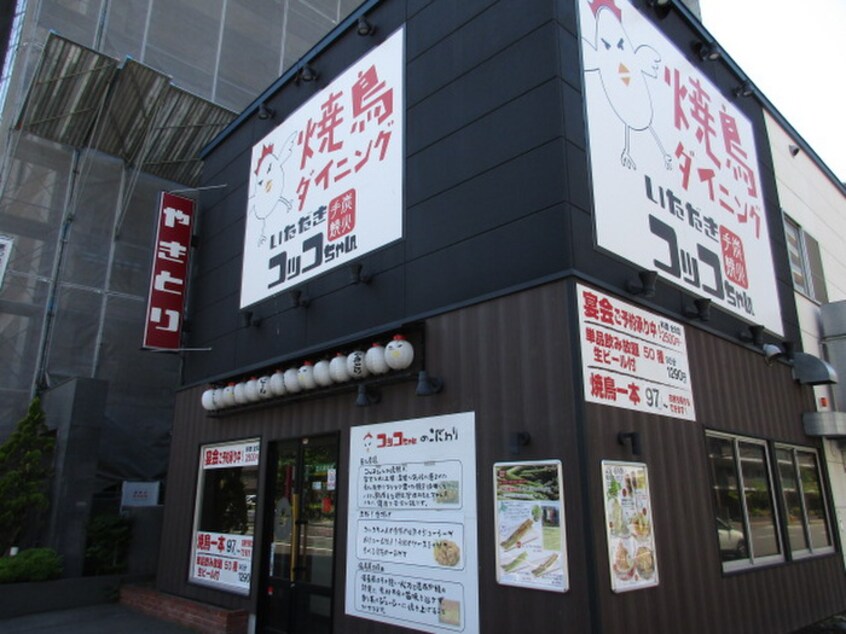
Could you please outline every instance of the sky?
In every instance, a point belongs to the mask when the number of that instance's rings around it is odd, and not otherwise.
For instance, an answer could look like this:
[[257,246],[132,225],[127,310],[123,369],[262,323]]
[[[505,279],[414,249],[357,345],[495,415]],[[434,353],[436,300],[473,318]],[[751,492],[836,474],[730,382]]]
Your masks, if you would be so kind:
[[846,0],[815,0],[811,2],[797,2],[793,0],[699,0],[703,24],[720,45],[841,181],[846,181],[846,38]]

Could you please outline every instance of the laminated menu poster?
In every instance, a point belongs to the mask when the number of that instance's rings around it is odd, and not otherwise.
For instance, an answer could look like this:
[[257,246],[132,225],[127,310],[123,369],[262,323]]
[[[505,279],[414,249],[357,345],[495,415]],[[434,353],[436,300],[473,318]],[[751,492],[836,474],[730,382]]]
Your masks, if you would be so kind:
[[495,524],[497,532],[496,567],[497,583],[549,591],[566,592],[569,588],[561,465],[559,460],[527,462],[503,462],[494,464]]
[[659,580],[647,467],[644,463],[602,461],[607,540],[608,547],[611,587],[614,592],[624,592],[658,585]]
[[346,598],[346,614],[432,633],[479,632],[475,431],[474,414],[470,412],[354,427],[350,430],[350,466]]

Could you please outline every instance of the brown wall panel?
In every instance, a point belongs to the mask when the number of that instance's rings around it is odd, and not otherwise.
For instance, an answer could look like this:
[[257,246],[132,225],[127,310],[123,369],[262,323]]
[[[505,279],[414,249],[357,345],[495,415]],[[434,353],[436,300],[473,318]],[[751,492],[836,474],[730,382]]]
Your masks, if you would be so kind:
[[[650,624],[651,631],[699,633],[724,632],[791,632],[841,608],[845,584],[839,555],[833,554],[728,574],[722,572],[715,527],[705,442],[705,429],[815,447],[819,444],[803,434],[801,413],[813,407],[811,391],[798,385],[791,377],[790,368],[782,364],[767,365],[762,355],[751,348],[721,339],[691,327],[685,328],[697,418],[695,422],[653,416],[605,406],[587,404],[587,432],[592,466],[589,471],[591,516],[598,531],[604,532],[604,512],[600,462],[604,459],[643,461],[649,466],[660,583],[658,587],[618,594],[611,593],[605,537],[599,538],[595,552],[599,576],[598,592],[601,604],[601,632],[630,632],[633,624]],[[618,431],[636,431],[641,433],[643,455],[633,459],[628,447],[615,442]]]
[[[466,411],[476,414],[479,581],[481,632],[543,631],[552,622],[566,624],[568,632],[631,632],[634,625],[647,623],[654,632],[790,632],[840,608],[846,588],[839,556],[835,554],[731,574],[723,574],[713,516],[705,442],[706,428],[803,445],[815,444],[802,434],[801,413],[812,404],[809,390],[795,384],[786,365],[767,366],[758,352],[690,327],[685,328],[698,421],[685,421],[581,402],[579,370],[574,361],[579,336],[569,330],[575,312],[568,302],[573,284],[560,281],[430,318],[425,325],[425,363],[431,375],[444,379],[445,391],[430,397],[415,397],[413,382],[384,387],[380,404],[364,408],[354,406],[354,392],[278,404],[218,418],[208,417],[199,405],[202,385],[179,394],[167,497],[181,502],[168,505],[158,585],[163,590],[221,605],[255,608],[258,586],[249,600],[187,583],[198,450],[203,443],[260,435],[264,451],[269,441],[339,431],[341,436],[336,559],[335,631],[366,634],[406,630],[344,615],[347,500],[346,474],[350,426]],[[494,461],[513,460],[562,459],[571,590],[564,595],[497,585],[495,580],[492,467]],[[633,460],[629,448],[616,442],[619,431],[637,431],[642,435],[643,460],[649,467],[660,581],[659,587],[618,594],[611,593],[606,546],[601,460]],[[532,442],[512,457],[507,444],[509,432],[529,431]]]

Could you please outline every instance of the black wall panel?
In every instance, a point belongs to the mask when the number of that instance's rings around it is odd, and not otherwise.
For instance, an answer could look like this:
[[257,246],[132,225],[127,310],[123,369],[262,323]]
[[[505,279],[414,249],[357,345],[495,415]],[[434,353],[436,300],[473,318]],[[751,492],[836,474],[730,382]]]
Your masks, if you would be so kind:
[[[195,354],[186,362],[185,380],[191,384],[290,358],[329,342],[354,338],[410,320],[576,270],[621,293],[636,269],[616,257],[595,250],[580,59],[574,2],[567,0],[516,2],[508,0],[467,0],[455,2],[384,0],[367,14],[379,29],[375,36],[362,38],[350,30],[317,54],[312,63],[322,73],[318,82],[286,84],[267,98],[277,117],[270,121],[248,120],[206,156],[205,183],[228,185],[202,194],[199,245],[195,261],[189,320],[198,324],[185,340],[188,346],[236,349],[234,366],[221,360],[233,355]],[[351,286],[348,267],[334,270],[297,287],[311,302],[307,308],[295,308],[288,292],[250,307],[262,325],[245,327],[238,308],[250,151],[253,144],[357,59],[405,23],[406,32],[406,98],[404,239],[360,260],[371,284]],[[694,61],[691,27],[675,11],[659,22],[650,10],[639,7]],[[799,340],[787,260],[779,256],[775,259],[788,339]],[[777,249],[783,239],[773,177],[767,161],[761,170],[770,230]],[[655,306],[678,315],[692,297],[659,281],[661,292],[653,301]],[[736,103],[754,123],[761,158],[766,156],[766,134],[759,105],[751,98]],[[728,95],[738,80],[724,64],[696,64]],[[732,338],[747,326],[729,315],[715,310],[711,328]]]

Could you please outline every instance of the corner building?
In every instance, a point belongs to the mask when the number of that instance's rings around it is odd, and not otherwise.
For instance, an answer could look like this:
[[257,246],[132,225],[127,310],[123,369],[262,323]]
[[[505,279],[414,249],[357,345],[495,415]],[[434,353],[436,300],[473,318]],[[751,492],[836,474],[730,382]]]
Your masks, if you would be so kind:
[[801,417],[815,407],[812,387],[836,380],[830,365],[801,349],[797,314],[762,104],[739,89],[745,79],[733,63],[703,61],[708,34],[685,8],[624,1],[533,2],[387,0],[366,2],[267,90],[206,148],[191,294],[184,386],[177,396],[158,591],[249,613],[249,628],[257,632],[515,632],[554,628],[574,632],[791,632],[841,610],[846,584],[820,438],[805,434]]

